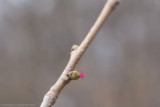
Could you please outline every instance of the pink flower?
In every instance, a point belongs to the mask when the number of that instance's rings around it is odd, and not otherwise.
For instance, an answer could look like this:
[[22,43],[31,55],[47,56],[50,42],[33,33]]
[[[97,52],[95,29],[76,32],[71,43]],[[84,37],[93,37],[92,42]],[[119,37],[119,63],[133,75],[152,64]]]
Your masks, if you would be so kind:
[[84,71],[81,72],[82,71],[77,71],[80,72],[80,78],[82,78],[82,81],[84,77],[86,77],[85,73],[84,72]]

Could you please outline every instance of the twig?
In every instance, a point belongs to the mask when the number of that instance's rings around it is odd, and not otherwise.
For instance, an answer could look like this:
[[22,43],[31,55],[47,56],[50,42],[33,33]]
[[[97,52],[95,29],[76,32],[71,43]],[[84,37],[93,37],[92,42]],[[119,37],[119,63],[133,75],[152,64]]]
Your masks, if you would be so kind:
[[71,56],[69,61],[66,67],[61,75],[57,81],[50,89],[46,94],[47,95],[45,95],[40,107],[51,107],[55,103],[57,98],[61,91],[64,87],[64,86],[70,82],[70,80],[68,76],[67,77],[68,72],[72,71],[78,62],[82,55],[83,55],[87,48],[90,44],[103,24],[110,14],[112,12],[119,2],[119,0],[108,0],[105,5],[101,13],[96,21],[94,25],[91,29],[88,34],[79,47],[71,52]]

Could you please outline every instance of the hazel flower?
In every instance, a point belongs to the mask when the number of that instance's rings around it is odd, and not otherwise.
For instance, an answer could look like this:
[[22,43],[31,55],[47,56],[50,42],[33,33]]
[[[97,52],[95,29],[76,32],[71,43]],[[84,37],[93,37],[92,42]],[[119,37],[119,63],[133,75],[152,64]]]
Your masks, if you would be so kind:
[[72,80],[76,80],[80,78],[82,78],[82,81],[85,76],[86,78],[86,76],[83,70],[82,72],[80,71],[70,71],[68,74],[69,78]]
[[81,73],[81,71],[77,71],[80,72],[80,78],[82,78],[82,81],[85,76],[86,78],[86,75],[83,70]]

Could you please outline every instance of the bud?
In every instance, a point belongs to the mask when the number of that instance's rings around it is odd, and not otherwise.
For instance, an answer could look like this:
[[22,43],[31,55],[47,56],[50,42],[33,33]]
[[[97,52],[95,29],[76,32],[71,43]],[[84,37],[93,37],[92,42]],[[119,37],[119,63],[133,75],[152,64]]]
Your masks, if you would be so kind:
[[72,71],[68,73],[68,75],[71,80],[75,80],[79,79],[80,75],[80,72],[76,71]]
[[82,71],[70,71],[68,74],[69,78],[72,80],[76,80],[80,78],[82,78],[82,79],[87,76],[85,75],[84,71],[80,72]]
[[77,45],[73,45],[71,49],[72,51],[77,49],[79,46]]

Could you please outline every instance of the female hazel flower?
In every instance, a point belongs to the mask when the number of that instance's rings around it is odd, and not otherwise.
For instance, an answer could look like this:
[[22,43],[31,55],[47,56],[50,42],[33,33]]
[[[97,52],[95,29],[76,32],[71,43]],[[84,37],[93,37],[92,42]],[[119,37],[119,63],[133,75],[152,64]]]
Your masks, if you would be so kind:
[[82,81],[85,76],[86,78],[86,76],[83,70],[82,72],[80,71],[70,71],[68,74],[69,78],[72,80],[76,80],[80,78],[82,78]]
[[77,72],[80,72],[80,79],[81,77],[83,81],[84,76],[85,78],[86,76],[83,70],[82,72],[79,71]]

